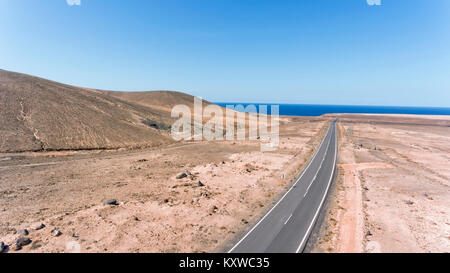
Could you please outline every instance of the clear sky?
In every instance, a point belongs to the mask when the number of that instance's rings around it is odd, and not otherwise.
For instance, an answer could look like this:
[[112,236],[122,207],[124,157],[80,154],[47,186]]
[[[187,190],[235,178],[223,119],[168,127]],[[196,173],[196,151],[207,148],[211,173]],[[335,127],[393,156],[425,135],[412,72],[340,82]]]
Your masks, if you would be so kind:
[[381,0],[381,6],[369,6],[365,0],[295,0],[291,1],[241,0],[157,0],[153,1],[81,0],[80,5],[68,5],[67,0],[0,0],[0,68],[39,76],[60,82],[87,87],[112,90],[177,90],[199,96],[212,101],[375,105],[436,106],[450,107],[450,0]]

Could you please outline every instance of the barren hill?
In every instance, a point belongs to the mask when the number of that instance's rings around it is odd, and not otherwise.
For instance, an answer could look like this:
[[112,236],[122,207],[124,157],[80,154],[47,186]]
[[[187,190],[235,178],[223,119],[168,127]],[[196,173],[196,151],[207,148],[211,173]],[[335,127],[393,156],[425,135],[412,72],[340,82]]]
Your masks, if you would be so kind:
[[166,91],[133,93],[104,91],[82,88],[59,83],[40,78],[18,73],[0,70],[0,152],[34,151],[47,150],[95,149],[152,146],[173,142],[168,133],[172,120],[170,116],[171,105],[193,103],[193,97],[184,93]]
[[[172,91],[162,91],[140,92],[123,92],[107,91],[104,93],[126,101],[137,104],[152,108],[170,112],[172,108],[176,105],[181,104],[189,106],[192,109],[194,105],[193,97],[190,95],[184,93]],[[203,100],[203,106],[210,104],[209,102]]]

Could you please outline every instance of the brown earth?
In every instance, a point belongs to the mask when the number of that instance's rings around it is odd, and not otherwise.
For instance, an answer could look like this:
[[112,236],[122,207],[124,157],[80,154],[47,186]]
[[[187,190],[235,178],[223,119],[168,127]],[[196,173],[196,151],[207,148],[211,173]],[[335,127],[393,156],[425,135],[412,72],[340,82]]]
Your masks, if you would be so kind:
[[450,117],[434,116],[391,115],[339,115],[339,178],[331,200],[327,217],[323,227],[321,239],[315,251],[323,252],[450,252]]
[[[193,96],[177,92],[163,91],[131,93],[95,90],[67,85],[40,78],[18,73],[0,70],[0,152],[11,152],[32,151],[108,149],[125,148],[150,147],[167,144],[174,142],[169,135],[169,129],[174,120],[170,116],[171,107],[178,104],[193,105]],[[203,104],[208,105],[208,101]]]
[[[171,109],[176,105],[181,104],[186,105],[193,109],[194,105],[193,96],[181,92],[171,91],[162,91],[140,92],[128,92],[106,91],[102,91],[107,95],[115,97],[128,102],[140,105],[154,109],[158,109],[170,113]],[[203,102],[204,105],[210,105],[211,103],[204,101]]]
[[[180,92],[170,91],[129,92],[107,91],[77,87],[59,83],[40,78],[18,73],[0,70],[0,152],[55,151],[86,150],[129,149],[152,147],[170,144],[175,142],[170,135],[171,126],[177,118],[171,118],[172,108],[176,105],[184,105],[189,107],[191,111],[191,125],[192,133],[197,125],[192,118],[201,119],[203,124],[209,121],[213,116],[198,116],[194,109],[194,97]],[[235,128],[240,127],[249,128],[249,122],[250,114],[245,114],[244,125],[239,121],[235,121]],[[224,108],[214,105],[222,111],[223,117],[222,121],[225,126],[226,112]],[[202,105],[204,109],[213,104],[203,100]]]
[[[260,152],[260,141],[239,141],[181,142],[154,148],[136,150],[96,151],[69,151],[6,153],[0,154],[0,239],[12,249],[21,229],[28,229],[32,243],[17,252],[70,252],[74,251],[89,252],[206,252],[226,250],[270,208],[291,184],[320,142],[330,118],[280,118],[280,148],[273,152]],[[102,201],[113,198],[118,201],[119,205],[104,205]],[[175,176],[189,170],[187,177],[178,180]],[[47,226],[39,231],[32,229],[42,222]],[[56,237],[50,233],[56,228],[63,234]]]

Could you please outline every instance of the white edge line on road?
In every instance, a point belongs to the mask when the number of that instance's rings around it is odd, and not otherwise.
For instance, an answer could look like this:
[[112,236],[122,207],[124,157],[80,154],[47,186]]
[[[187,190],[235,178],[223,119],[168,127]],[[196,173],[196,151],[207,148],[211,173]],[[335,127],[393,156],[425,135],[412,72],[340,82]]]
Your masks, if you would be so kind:
[[327,195],[332,179],[333,179],[336,166],[337,152],[338,143],[337,140],[337,128],[335,128],[335,154],[333,166],[333,170],[325,192],[320,204],[316,212],[312,222],[311,222],[309,227],[299,246],[296,251],[296,253],[300,253],[299,252],[302,248],[302,246],[305,242],[309,235],[319,213]]
[[314,155],[311,159],[309,163],[300,176],[297,180],[281,198],[261,219],[253,226],[253,228],[248,231],[245,236],[228,251],[228,253],[231,253],[248,235],[266,218],[272,211],[285,197],[297,184],[298,183],[314,160],[321,148],[323,144],[324,143],[329,131],[330,131],[331,125],[330,125],[327,130],[325,135],[320,145]]

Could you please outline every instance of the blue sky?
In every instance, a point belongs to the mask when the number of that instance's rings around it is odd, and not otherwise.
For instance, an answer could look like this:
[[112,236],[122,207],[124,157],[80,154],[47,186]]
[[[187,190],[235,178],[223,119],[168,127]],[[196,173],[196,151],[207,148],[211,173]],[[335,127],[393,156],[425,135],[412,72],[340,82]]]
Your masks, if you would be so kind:
[[81,5],[69,6],[65,0],[0,0],[0,68],[39,76],[61,82],[80,86],[111,90],[179,90],[214,101],[332,104],[431,106],[450,107],[450,0],[382,0],[382,6],[369,6],[365,0],[296,0],[292,1],[240,0],[161,0],[153,1],[81,0]]

